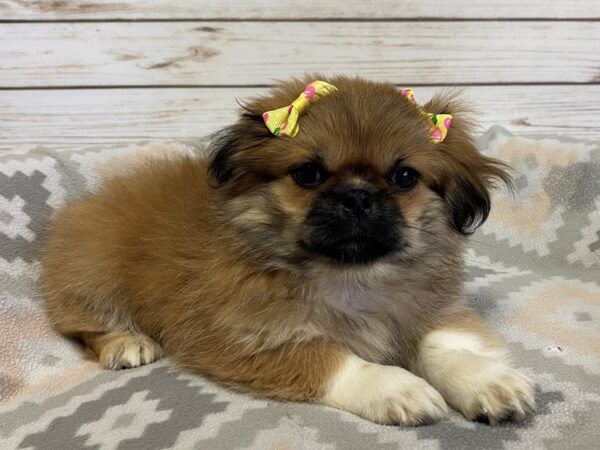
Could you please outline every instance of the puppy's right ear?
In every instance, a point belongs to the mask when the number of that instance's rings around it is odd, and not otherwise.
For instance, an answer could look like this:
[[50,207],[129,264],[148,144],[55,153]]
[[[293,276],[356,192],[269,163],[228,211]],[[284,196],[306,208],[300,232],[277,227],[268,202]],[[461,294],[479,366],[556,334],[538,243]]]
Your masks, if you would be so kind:
[[261,146],[271,135],[260,116],[248,112],[241,115],[240,119],[236,124],[226,127],[212,135],[210,139],[209,150],[211,161],[209,168],[209,174],[214,181],[215,187],[220,187],[226,184],[233,182],[243,176],[246,172],[243,160],[248,158],[254,150]]
[[211,136],[211,141],[209,145],[209,151],[211,155],[211,162],[209,168],[210,175],[217,186],[222,185],[232,178],[234,173],[232,161],[233,150],[236,140],[234,126],[229,126],[217,132]]

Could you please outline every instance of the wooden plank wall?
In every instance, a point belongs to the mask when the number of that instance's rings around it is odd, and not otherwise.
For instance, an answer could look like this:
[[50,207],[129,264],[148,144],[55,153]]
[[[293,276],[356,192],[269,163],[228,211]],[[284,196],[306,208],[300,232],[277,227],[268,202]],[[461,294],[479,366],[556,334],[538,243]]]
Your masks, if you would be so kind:
[[443,3],[438,0],[390,0],[280,1],[166,0],[72,1],[0,0],[0,151],[25,143],[42,143],[68,146],[119,140],[196,138],[233,121],[237,110],[236,100],[263,93],[278,79],[310,72],[354,74],[415,88],[418,99],[425,100],[438,89],[457,85],[480,112],[482,129],[497,123],[518,134],[599,138],[600,129],[600,0],[458,0]]

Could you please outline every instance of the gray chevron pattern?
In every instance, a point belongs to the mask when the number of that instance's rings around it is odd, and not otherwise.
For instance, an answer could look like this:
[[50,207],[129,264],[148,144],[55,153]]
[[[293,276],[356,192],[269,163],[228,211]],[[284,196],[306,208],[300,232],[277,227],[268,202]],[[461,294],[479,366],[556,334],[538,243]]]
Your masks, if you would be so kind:
[[412,428],[378,426],[332,408],[259,399],[229,390],[204,377],[177,371],[167,359],[148,366],[120,372],[103,371],[83,353],[79,345],[62,338],[49,327],[41,307],[38,285],[40,250],[44,240],[45,226],[52,212],[73,199],[96,189],[104,176],[133,167],[146,157],[164,156],[172,152],[199,152],[203,147],[181,143],[160,145],[146,142],[91,146],[75,151],[52,151],[39,147],[0,155],[0,448],[59,449],[372,449],[532,449],[553,448],[586,449],[599,448],[600,424],[600,145],[594,142],[526,139],[513,136],[501,128],[492,128],[479,141],[484,152],[507,162],[515,169],[516,193],[497,192],[489,221],[477,232],[465,257],[468,273],[466,285],[467,299],[508,340],[516,364],[537,381],[537,414],[524,424],[507,424],[496,427],[467,422],[457,414],[435,425]]

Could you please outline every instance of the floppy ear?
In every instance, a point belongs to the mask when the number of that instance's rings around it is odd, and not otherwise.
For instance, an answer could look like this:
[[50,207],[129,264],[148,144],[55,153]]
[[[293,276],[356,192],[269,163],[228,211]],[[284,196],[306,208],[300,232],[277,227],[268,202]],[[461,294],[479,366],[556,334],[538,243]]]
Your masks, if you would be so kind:
[[212,135],[210,139],[209,150],[211,161],[209,167],[209,173],[214,182],[215,187],[221,187],[233,182],[246,174],[242,161],[244,156],[261,145],[265,140],[271,136],[264,125],[260,116],[249,112],[242,114],[238,122],[233,125],[226,127]]
[[499,179],[510,184],[509,177],[501,163],[492,159],[480,155],[475,160],[458,166],[457,170],[445,183],[443,196],[448,206],[451,224],[459,233],[466,235],[471,234],[481,225],[485,222],[489,214],[491,207],[490,189],[496,185]]
[[436,145],[444,157],[443,175],[436,190],[444,199],[447,205],[450,222],[459,233],[466,235],[472,234],[477,228],[485,222],[489,214],[491,206],[490,190],[502,182],[512,188],[511,178],[506,165],[498,160],[484,156],[479,151],[472,136],[472,123],[468,120],[469,112],[456,98],[456,93],[435,96],[429,103],[424,106],[425,110],[436,113],[445,113],[453,115],[452,125],[444,141]]
[[[234,193],[242,191],[250,186],[252,180],[257,181],[272,179],[273,175],[267,172],[264,161],[269,158],[269,154],[262,154],[261,158],[257,158],[257,151],[269,141],[276,139],[283,142],[281,138],[275,138],[264,123],[262,116],[264,112],[279,108],[284,105],[289,105],[304,89],[308,81],[297,79],[293,79],[288,82],[282,84],[275,88],[268,94],[260,97],[256,97],[242,103],[238,102],[244,111],[239,118],[238,122],[215,133],[210,140],[209,150],[211,154],[211,161],[209,172],[215,187],[227,189]],[[323,77],[311,78],[318,79]]]

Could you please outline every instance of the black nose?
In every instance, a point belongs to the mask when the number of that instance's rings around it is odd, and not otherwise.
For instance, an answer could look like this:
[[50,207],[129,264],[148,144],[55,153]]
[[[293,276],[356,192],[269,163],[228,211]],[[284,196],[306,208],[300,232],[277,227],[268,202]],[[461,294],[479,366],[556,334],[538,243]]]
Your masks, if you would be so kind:
[[366,190],[360,189],[349,189],[342,194],[341,198],[341,202],[344,208],[355,213],[367,212],[371,209],[373,202],[372,194]]

